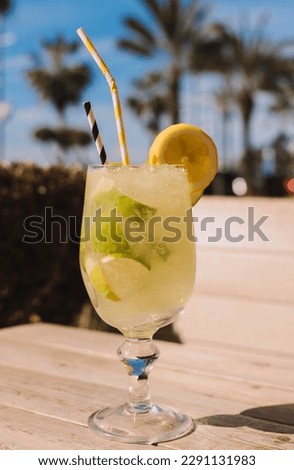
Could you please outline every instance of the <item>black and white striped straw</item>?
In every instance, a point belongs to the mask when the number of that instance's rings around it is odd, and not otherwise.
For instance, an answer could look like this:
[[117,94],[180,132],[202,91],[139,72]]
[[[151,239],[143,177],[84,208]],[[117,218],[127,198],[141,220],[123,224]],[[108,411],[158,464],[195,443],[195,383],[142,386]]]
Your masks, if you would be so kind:
[[99,155],[102,165],[107,164],[107,157],[103,143],[100,134],[91,104],[88,100],[87,102],[84,103],[84,107],[88,120],[94,141],[99,154]]

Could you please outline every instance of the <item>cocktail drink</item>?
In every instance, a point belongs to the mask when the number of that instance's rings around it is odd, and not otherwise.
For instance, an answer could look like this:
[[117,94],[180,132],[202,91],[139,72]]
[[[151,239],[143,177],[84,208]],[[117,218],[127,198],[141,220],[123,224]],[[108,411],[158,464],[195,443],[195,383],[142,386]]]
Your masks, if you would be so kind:
[[125,342],[119,350],[119,355],[131,378],[129,403],[121,407],[96,413],[91,418],[90,425],[110,436],[129,442],[156,442],[173,438],[186,433],[193,428],[191,419],[180,413],[158,407],[151,403],[148,391],[147,376],[152,364],[159,354],[152,340],[153,333],[161,327],[175,320],[182,311],[193,290],[195,271],[195,245],[191,236],[191,206],[190,187],[184,166],[166,165],[145,165],[137,166],[107,165],[88,167],[85,196],[80,255],[81,271],[88,294],[97,312],[104,321],[120,330],[125,337]]
[[174,320],[182,310],[193,289],[195,268],[194,244],[191,236],[190,191],[186,172],[183,167],[170,165],[108,166],[88,168],[84,208],[83,238],[81,242],[81,262],[83,278],[91,300],[101,318],[107,323],[117,328],[128,338],[151,338],[157,329]]
[[106,323],[115,327],[123,333],[125,341],[119,349],[118,354],[130,377],[129,401],[123,405],[98,411],[89,418],[89,426],[113,439],[136,443],[153,443],[170,440],[185,435],[195,427],[191,418],[175,410],[161,407],[151,402],[148,387],[148,375],[159,352],[152,340],[153,335],[159,328],[174,321],[182,311],[193,290],[195,271],[195,249],[192,228],[191,206],[195,204],[201,196],[205,187],[211,182],[217,172],[217,150],[211,138],[199,128],[188,124],[177,124],[164,129],[155,139],[150,149],[146,165],[136,166],[130,165],[119,97],[115,81],[104,61],[83,29],[76,31],[104,75],[110,88],[115,114],[118,135],[123,165],[110,165],[89,103],[84,104],[96,146],[103,166],[89,167],[87,175],[80,252],[81,271],[88,294],[97,312]]

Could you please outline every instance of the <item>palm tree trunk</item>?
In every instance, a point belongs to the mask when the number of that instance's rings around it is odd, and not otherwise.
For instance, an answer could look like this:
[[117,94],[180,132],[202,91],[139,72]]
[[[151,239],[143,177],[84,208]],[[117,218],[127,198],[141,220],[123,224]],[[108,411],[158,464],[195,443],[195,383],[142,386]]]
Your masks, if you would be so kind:
[[248,155],[250,152],[251,147],[250,140],[250,125],[251,117],[247,116],[243,116],[243,150],[244,156]]
[[223,170],[227,170],[227,160],[228,154],[227,156],[228,150],[228,129],[229,113],[227,109],[223,109],[222,112],[221,124],[222,128],[222,152]]
[[169,85],[169,94],[170,102],[169,104],[170,108],[170,112],[171,124],[179,123],[180,119],[180,89],[181,77],[181,73],[177,65],[173,65],[171,69]]
[[254,103],[251,93],[246,90],[244,90],[240,93],[238,101],[241,114],[243,133],[243,155],[242,164],[244,171],[248,187],[250,192],[254,191],[254,164],[251,146],[250,133],[250,126],[253,113]]
[[251,148],[250,141],[250,119],[249,115],[244,115],[243,113],[242,117],[243,147],[243,163],[246,176],[249,176],[250,170],[249,171],[250,165],[249,161],[250,159],[250,152]]

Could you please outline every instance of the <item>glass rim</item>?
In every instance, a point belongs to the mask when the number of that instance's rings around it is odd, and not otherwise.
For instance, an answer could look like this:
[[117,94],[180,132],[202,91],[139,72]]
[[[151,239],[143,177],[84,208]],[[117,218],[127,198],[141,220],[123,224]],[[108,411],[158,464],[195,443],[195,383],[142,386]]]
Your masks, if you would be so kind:
[[166,163],[154,165],[146,163],[140,164],[126,164],[116,163],[112,163],[110,164],[89,164],[87,165],[87,169],[101,169],[108,168],[106,169],[117,168],[144,168],[153,168],[165,167],[169,167],[187,169],[185,164],[183,163]]

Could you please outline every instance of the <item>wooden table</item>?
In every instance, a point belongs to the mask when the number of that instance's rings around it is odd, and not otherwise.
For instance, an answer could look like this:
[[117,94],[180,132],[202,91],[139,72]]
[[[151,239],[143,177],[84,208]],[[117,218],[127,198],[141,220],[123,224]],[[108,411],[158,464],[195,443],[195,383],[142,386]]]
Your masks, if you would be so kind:
[[[177,407],[194,417],[197,427],[194,433],[184,438],[148,448],[172,449],[294,449],[294,240],[293,235],[294,199],[209,197],[203,197],[193,210],[200,221],[207,217],[215,217],[215,222],[208,225],[204,233],[196,222],[196,232],[199,237],[197,249],[197,279],[195,290],[183,316],[175,325],[185,344],[158,343],[161,355],[150,376],[152,394],[155,401]],[[87,429],[87,417],[98,408],[120,403],[127,398],[127,376],[116,355],[116,350],[122,341],[122,336],[52,325],[38,324],[0,330],[0,447],[12,449],[138,449],[146,447],[121,444],[106,440]],[[235,229],[246,235],[248,224],[248,207],[254,207],[254,221],[265,215],[269,216],[262,228],[270,241],[264,242],[257,235],[252,242],[247,236],[239,243],[232,243],[223,236],[218,242],[210,243],[207,237],[215,235],[217,227],[223,227],[228,218],[238,216],[244,219],[244,225],[235,224]]]
[[116,350],[123,338],[118,335],[46,324],[34,324],[0,330],[0,445],[2,449],[216,449],[294,449],[293,354],[257,348],[231,345],[212,340],[203,340],[187,345],[158,342],[162,354],[151,374],[151,390],[155,401],[177,407],[194,418],[197,428],[195,432],[181,439],[154,446],[141,446],[122,444],[105,439],[87,428],[87,417],[98,408],[116,404],[127,398],[127,376],[116,355]]

